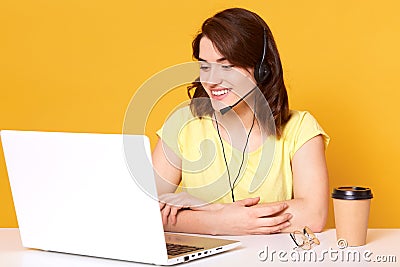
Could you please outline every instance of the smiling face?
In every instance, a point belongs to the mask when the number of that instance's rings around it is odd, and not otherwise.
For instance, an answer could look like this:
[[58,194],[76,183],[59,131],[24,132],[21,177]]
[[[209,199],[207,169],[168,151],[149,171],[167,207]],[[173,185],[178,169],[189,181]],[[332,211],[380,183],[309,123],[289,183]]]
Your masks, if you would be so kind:
[[233,105],[235,103],[248,92],[253,89],[256,83],[253,75],[254,69],[246,69],[234,66],[222,55],[216,49],[210,39],[204,37],[200,40],[199,49],[200,73],[200,80],[203,86],[211,100],[214,109],[220,109],[229,105]]

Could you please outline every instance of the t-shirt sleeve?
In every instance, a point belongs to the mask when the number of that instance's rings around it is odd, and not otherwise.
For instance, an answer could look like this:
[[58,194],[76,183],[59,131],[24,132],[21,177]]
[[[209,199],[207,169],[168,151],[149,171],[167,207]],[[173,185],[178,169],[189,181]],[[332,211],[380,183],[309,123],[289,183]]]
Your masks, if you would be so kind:
[[323,137],[325,148],[326,149],[330,141],[330,138],[326,132],[322,128],[314,117],[308,112],[303,112],[299,114],[299,115],[294,126],[292,140],[291,158],[293,158],[294,154],[308,141],[314,137],[320,135]]
[[171,115],[165,122],[163,125],[156,133],[161,140],[171,149],[178,155],[181,154],[183,148],[181,140],[180,141],[181,136],[181,132],[184,127],[193,117],[188,107],[186,107],[173,112]]

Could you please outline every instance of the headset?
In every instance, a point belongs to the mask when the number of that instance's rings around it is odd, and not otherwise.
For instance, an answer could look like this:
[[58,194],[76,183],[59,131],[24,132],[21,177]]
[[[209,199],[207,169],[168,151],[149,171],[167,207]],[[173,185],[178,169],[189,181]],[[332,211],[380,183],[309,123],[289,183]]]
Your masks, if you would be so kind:
[[270,70],[268,64],[266,60],[266,56],[268,47],[268,44],[267,31],[265,27],[263,27],[263,34],[264,38],[263,47],[263,52],[262,57],[259,63],[255,66],[254,73],[254,77],[258,85],[262,84],[266,82],[270,74]]
[[255,87],[253,88],[236,102],[232,105],[228,106],[224,108],[220,109],[221,114],[223,115],[234,107],[242,101],[260,85],[266,82],[270,75],[270,69],[266,60],[266,56],[268,47],[268,44],[267,31],[265,27],[263,27],[263,50],[261,59],[256,65],[254,69],[254,77],[257,83]]

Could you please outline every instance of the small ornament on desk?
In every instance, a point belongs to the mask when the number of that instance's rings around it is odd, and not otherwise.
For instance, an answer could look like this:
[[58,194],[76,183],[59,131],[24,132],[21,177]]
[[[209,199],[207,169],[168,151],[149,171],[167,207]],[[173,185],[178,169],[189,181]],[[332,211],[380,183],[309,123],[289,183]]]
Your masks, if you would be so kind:
[[309,250],[311,249],[313,244],[317,245],[321,244],[319,240],[311,230],[309,227],[305,226],[302,231],[298,231],[298,230],[291,233],[290,232],[290,236],[296,245],[295,249],[301,248],[305,250]]

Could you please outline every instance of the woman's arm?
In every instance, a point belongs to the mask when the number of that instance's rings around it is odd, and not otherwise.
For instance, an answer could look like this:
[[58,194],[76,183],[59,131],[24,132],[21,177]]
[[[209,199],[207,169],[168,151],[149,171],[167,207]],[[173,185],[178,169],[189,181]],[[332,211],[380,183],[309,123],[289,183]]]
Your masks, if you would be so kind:
[[161,139],[159,139],[154,150],[152,154],[153,165],[158,195],[175,192],[175,191],[181,180],[181,159],[170,149],[165,145]]
[[288,204],[287,212],[293,214],[293,218],[290,220],[291,226],[283,230],[289,232],[301,229],[307,226],[314,232],[318,232],[322,231],[326,223],[328,213],[329,195],[329,191],[328,174],[325,156],[325,150],[324,141],[322,135],[318,135],[305,143],[295,154],[292,161],[293,182],[294,192],[294,199],[285,202]]

